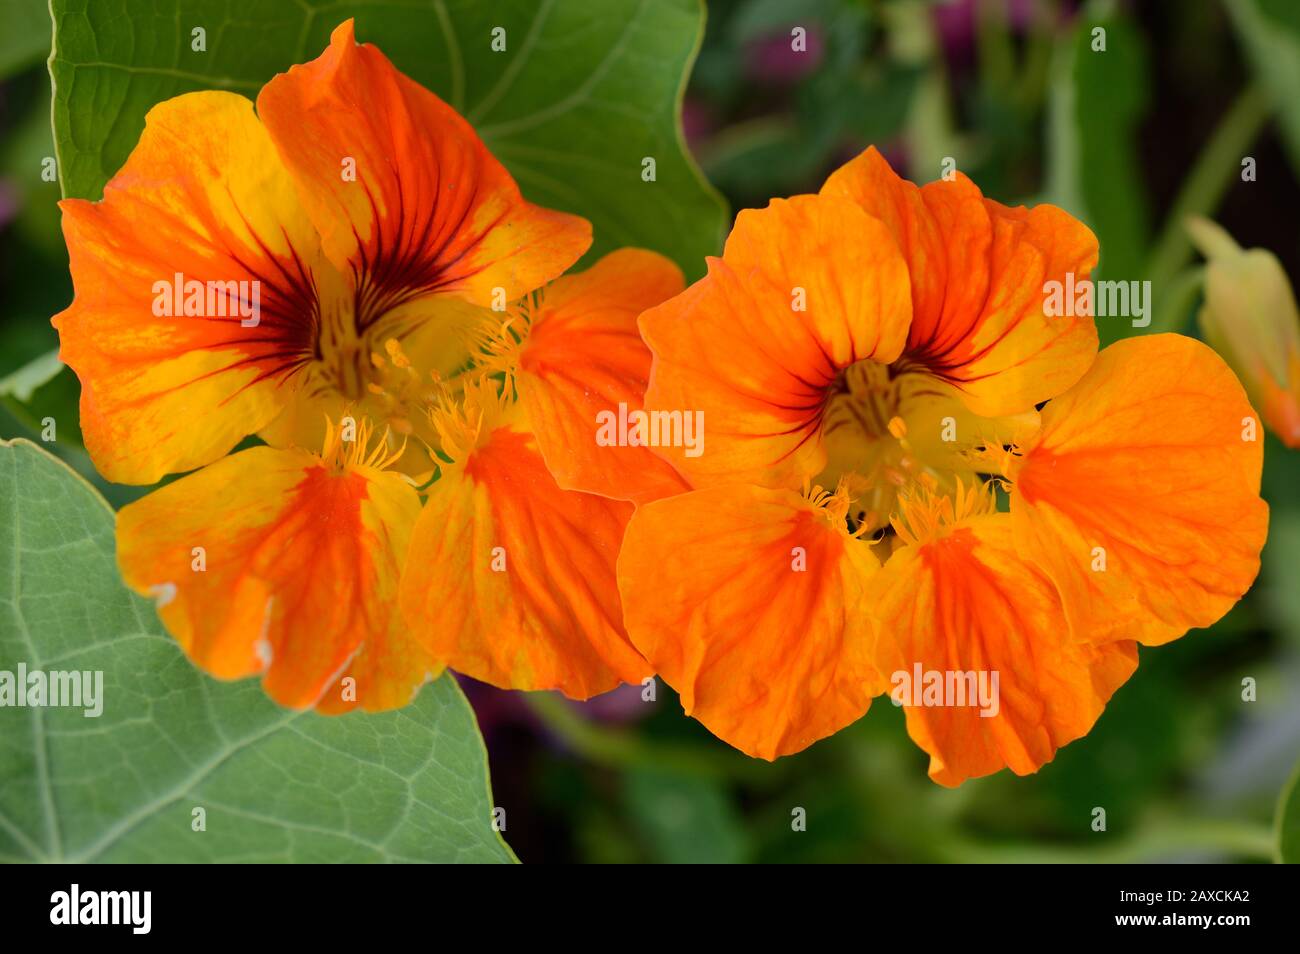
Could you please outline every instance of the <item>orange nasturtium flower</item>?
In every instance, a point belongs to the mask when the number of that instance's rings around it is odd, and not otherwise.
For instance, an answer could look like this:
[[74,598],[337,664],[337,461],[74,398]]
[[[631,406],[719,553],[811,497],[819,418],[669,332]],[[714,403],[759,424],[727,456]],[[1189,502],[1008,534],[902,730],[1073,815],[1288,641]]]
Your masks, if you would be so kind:
[[[1213,351],[1195,340],[1167,334],[1126,340],[1099,352],[1090,315],[1044,316],[1046,282],[1086,279],[1097,259],[1097,241],[1086,227],[1056,207],[1008,208],[988,199],[964,176],[918,188],[896,176],[873,148],[834,173],[820,192],[741,213],[720,259],[710,259],[707,277],[640,318],[655,359],[645,407],[702,409],[709,451],[670,458],[696,489],[640,506],[629,524],[617,569],[628,633],[657,672],[680,693],[684,708],[730,744],[763,759],[793,753],[855,721],[883,691],[905,706],[909,734],[930,756],[930,776],[946,786],[1006,768],[1032,773],[1066,743],[1088,733],[1110,696],[1136,668],[1138,644],[1161,644],[1217,619],[1251,586],[1266,532],[1267,508],[1258,493],[1263,456],[1252,409],[1238,381]],[[973,705],[974,675],[999,678],[993,705]],[[968,687],[966,704],[929,688]],[[994,484],[1010,491],[1009,512],[998,512]]]
[[[261,675],[266,692],[283,705],[335,711],[403,706],[426,679],[448,666],[501,685],[589,695],[650,671],[622,630],[614,563],[631,502],[682,489],[673,469],[643,448],[594,448],[588,404],[605,399],[640,409],[651,359],[636,329],[637,314],[682,290],[681,272],[661,256],[635,250],[616,251],[582,274],[560,277],[591,244],[589,222],[525,202],[513,180],[459,114],[401,73],[373,46],[356,44],[351,21],[338,27],[321,57],[270,80],[254,103],[225,91],[188,94],[154,106],[139,143],[98,204],[74,199],[62,203],[76,300],[56,318],[65,359],[82,382],[81,419],[87,447],[100,471],[114,481],[147,484],[169,473],[194,471],[122,509],[118,519],[119,564],[130,587],[159,597],[160,617],[194,662],[220,678]],[[225,457],[249,434],[266,442]]]

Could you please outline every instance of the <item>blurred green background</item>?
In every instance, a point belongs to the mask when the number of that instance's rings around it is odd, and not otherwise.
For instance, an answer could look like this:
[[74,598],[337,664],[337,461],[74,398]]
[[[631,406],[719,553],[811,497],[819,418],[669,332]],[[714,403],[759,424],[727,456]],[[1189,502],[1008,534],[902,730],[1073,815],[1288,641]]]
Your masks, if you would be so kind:
[[[1277,253],[1294,283],[1300,271],[1300,5],[1289,0],[1148,0],[1092,4],[1062,0],[712,0],[706,35],[683,105],[687,141],[706,174],[736,210],[818,187],[829,171],[871,143],[881,148],[899,172],[918,182],[935,179],[948,156],[990,196],[1008,204],[1054,201],[1084,219],[1102,241],[1101,278],[1152,280],[1155,299],[1154,325],[1142,331],[1113,320],[1101,325],[1102,339],[1166,329],[1194,334],[1201,271],[1179,224],[1187,213],[1210,215],[1245,245]],[[1142,655],[1138,672],[1117,694],[1092,732],[1030,778],[1005,773],[946,791],[927,780],[925,756],[907,739],[900,710],[878,702],[862,721],[801,754],[770,765],[739,756],[682,715],[677,699],[660,683],[653,703],[632,686],[583,705],[466,685],[489,746],[496,802],[510,812],[509,843],[524,861],[640,861],[1271,860],[1275,806],[1300,752],[1300,456],[1268,438],[1264,492],[1274,514],[1261,577],[1252,592],[1219,625]],[[0,47],[0,437],[36,436],[46,415],[60,421],[56,450],[119,505],[143,491],[103,484],[66,428],[75,418],[76,378],[48,359],[58,344],[48,319],[72,297],[57,212],[58,183],[41,178],[51,146],[47,20],[28,16],[34,4],[5,4],[6,36]],[[1241,160],[1255,158],[1257,180],[1241,181]],[[790,49],[794,27],[806,30],[806,51]],[[1257,682],[1257,701],[1242,701],[1242,680]],[[1096,807],[1106,809],[1107,831],[1091,830]],[[1097,27],[1105,29],[1106,51],[1092,50]]]

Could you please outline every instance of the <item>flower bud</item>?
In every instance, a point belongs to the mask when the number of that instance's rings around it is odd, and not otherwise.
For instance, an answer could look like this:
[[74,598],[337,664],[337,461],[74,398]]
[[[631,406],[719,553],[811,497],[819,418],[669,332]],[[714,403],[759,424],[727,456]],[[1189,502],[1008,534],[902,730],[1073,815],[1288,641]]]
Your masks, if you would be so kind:
[[1277,257],[1265,249],[1242,249],[1223,228],[1205,219],[1193,218],[1186,225],[1193,242],[1207,259],[1204,303],[1198,318],[1205,339],[1235,371],[1264,422],[1288,447],[1300,447],[1300,312],[1290,283]]

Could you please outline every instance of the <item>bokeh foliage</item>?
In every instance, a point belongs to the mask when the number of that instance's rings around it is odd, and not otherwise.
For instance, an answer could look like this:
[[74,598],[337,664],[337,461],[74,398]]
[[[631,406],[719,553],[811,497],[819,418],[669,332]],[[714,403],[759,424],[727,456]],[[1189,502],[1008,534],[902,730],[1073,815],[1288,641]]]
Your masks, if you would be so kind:
[[[1179,223],[1189,212],[1213,216],[1245,246],[1267,246],[1300,281],[1300,19],[1291,0],[1152,0],[1138,3],[1056,0],[714,0],[683,107],[690,152],[735,210],[815,188],[840,163],[873,142],[912,180],[933,180],[948,155],[992,197],[1007,203],[1051,201],[1085,219],[1102,241],[1101,278],[1152,280],[1156,313],[1146,330],[1113,319],[1101,327],[1103,340],[1166,329],[1194,335],[1200,271]],[[927,781],[924,756],[907,740],[901,713],[882,700],[858,724],[796,756],[769,765],[736,755],[687,718],[666,686],[648,703],[637,686],[583,706],[469,686],[490,750],[497,803],[509,808],[511,845],[526,861],[1270,860],[1281,837],[1295,852],[1297,798],[1276,812],[1300,754],[1300,456],[1269,438],[1264,484],[1273,520],[1259,583],[1217,626],[1141,655],[1141,665],[1090,732],[1033,777],[995,776],[949,791]],[[56,213],[59,185],[41,179],[42,159],[53,154],[44,16],[24,16],[45,4],[23,0],[0,52],[0,434],[36,438],[47,415],[59,421],[54,451],[96,480],[76,437],[76,379],[47,361],[57,342],[48,321],[72,296]],[[587,165],[555,156],[523,126],[540,106],[531,82],[495,101],[488,125],[504,126],[495,143],[531,198],[566,207],[611,158],[601,137],[579,138]],[[109,96],[82,129],[107,128],[103,142],[72,159],[78,193],[91,194],[124,156],[138,127],[140,102],[204,85],[200,80],[143,79],[128,85],[92,71],[63,88],[65,115],[80,83]],[[681,213],[697,223],[684,231],[652,204],[609,223],[609,242],[637,238],[693,261],[720,250],[720,205],[698,181],[679,195]],[[421,28],[384,47],[400,66],[436,88],[453,82],[439,27],[426,13]],[[639,19],[678,70],[655,94],[670,110],[696,41],[682,33],[695,5],[673,2],[677,28]],[[245,71],[229,77],[247,94],[298,51],[253,39],[240,45]],[[360,5],[359,35],[401,26],[402,4]],[[611,183],[602,203],[641,186],[636,167],[625,185]],[[325,16],[308,23],[309,49],[324,44]],[[462,82],[463,103],[489,94],[472,76]],[[677,133],[656,113],[659,147],[670,148]],[[1257,161],[1258,180],[1242,182],[1239,163],[1248,155]],[[115,506],[137,492],[99,484]],[[792,28],[806,29],[806,53],[790,50]],[[1090,828],[1096,807],[1107,809],[1107,831]],[[1257,702],[1242,701],[1242,681],[1257,685]],[[1105,29],[1106,51],[1092,49],[1096,28]]]

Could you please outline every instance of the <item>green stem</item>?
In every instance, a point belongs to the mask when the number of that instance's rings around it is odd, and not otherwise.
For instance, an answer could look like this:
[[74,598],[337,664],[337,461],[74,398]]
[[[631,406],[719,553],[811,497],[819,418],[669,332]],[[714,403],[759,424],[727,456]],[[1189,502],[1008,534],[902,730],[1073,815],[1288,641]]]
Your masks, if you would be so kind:
[[927,182],[941,174],[943,158],[960,156],[952,113],[946,72],[939,48],[936,25],[926,6],[919,3],[900,3],[882,6],[881,10],[893,57],[900,65],[924,67],[924,72],[913,95],[904,130],[911,152],[909,167],[914,179]]
[[1238,173],[1246,151],[1256,138],[1269,116],[1269,100],[1262,88],[1253,82],[1241,94],[1218,125],[1180,189],[1147,264],[1146,275],[1158,295],[1191,258],[1192,246],[1184,228],[1185,220],[1192,215],[1211,215],[1227,190],[1234,174]]
[[1226,821],[1198,819],[1183,819],[1157,823],[1133,836],[1110,845],[1101,841],[1107,837],[1103,832],[1093,836],[1100,843],[1094,847],[1046,847],[984,844],[962,839],[950,840],[944,850],[946,860],[958,862],[1009,863],[1119,863],[1148,862],[1179,853],[1201,852],[1253,861],[1271,861],[1274,856],[1274,834],[1265,826]]
[[525,692],[522,697],[542,724],[578,754],[595,763],[611,767],[649,766],[682,774],[718,778],[758,779],[772,777],[771,766],[728,751],[704,750],[689,746],[652,742],[626,730],[591,722],[559,695],[546,692]]
[[1159,305],[1148,328],[1145,333],[1178,332],[1189,313],[1192,306],[1204,285],[1205,270],[1203,266],[1197,265],[1183,270],[1170,283],[1166,292],[1159,300]]
[[1046,97],[1055,42],[1054,32],[1060,3],[1037,0],[1031,9],[1032,21],[1027,40],[1021,69],[1010,94],[1019,104],[1023,116],[1032,117],[1037,115]]
[[998,0],[981,0],[976,9],[976,38],[982,83],[991,97],[1003,95],[1012,88],[1015,72],[1015,58],[1009,29],[1006,5]]

